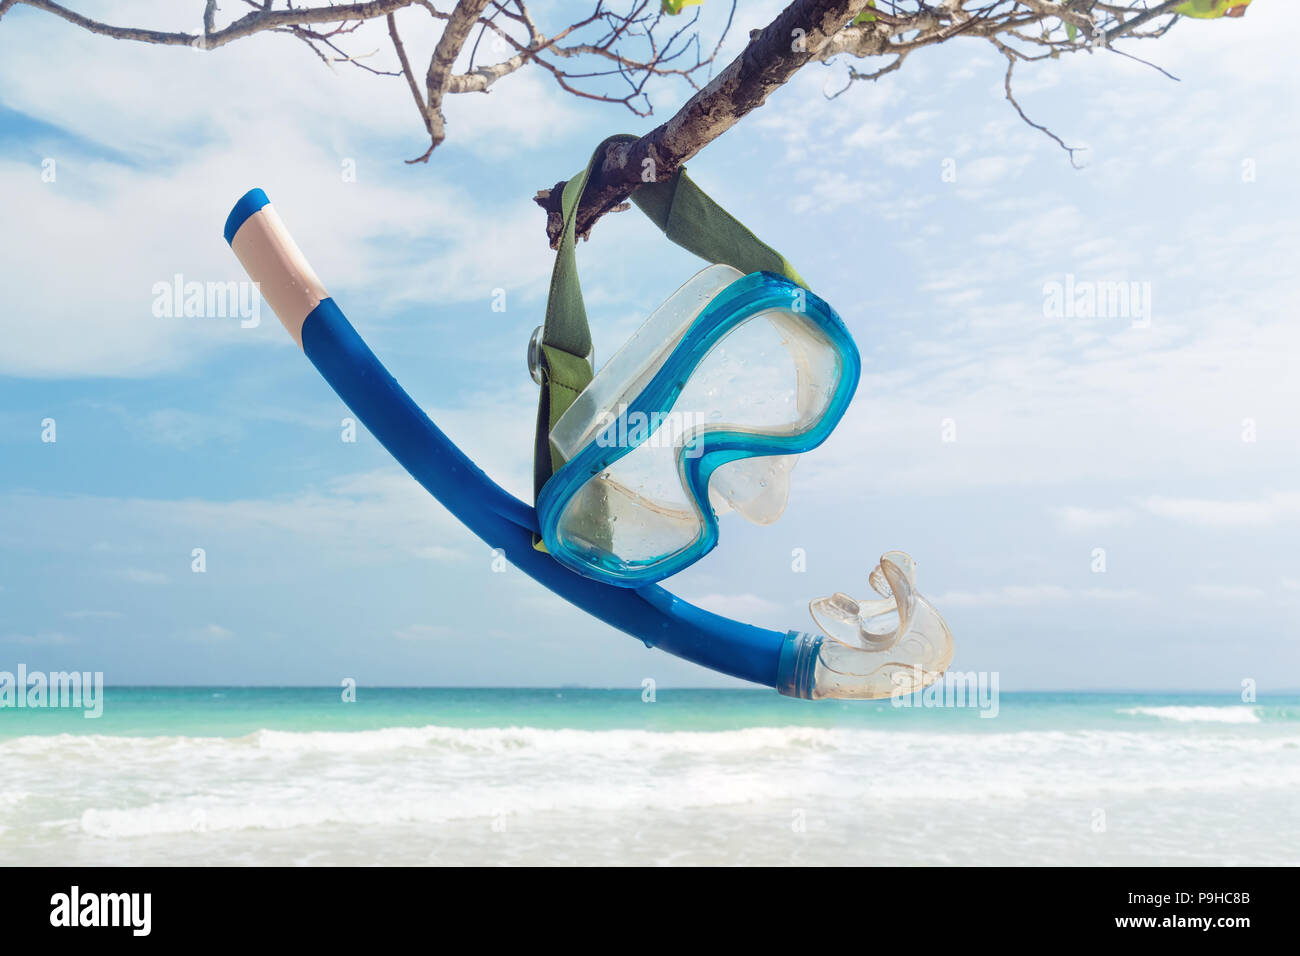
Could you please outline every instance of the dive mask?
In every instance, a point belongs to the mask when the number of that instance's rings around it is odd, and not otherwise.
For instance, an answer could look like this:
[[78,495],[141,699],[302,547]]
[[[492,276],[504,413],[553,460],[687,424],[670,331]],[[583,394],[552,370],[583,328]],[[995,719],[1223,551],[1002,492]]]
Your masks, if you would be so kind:
[[597,373],[550,430],[549,440],[562,465],[544,486],[536,502],[542,538],[552,557],[583,575],[615,585],[635,588],[674,574],[709,552],[718,543],[718,515],[732,509],[758,525],[774,522],[785,508],[795,456],[822,443],[846,411],[859,379],[860,361],[855,344],[838,316],[823,300],[788,278],[765,271],[744,275],[732,266],[717,263],[701,271],[678,290]]

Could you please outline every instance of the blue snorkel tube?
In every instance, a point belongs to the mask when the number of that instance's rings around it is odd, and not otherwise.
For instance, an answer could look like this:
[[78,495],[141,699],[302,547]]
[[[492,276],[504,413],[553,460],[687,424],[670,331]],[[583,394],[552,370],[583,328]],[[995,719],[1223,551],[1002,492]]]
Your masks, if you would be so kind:
[[[856,669],[878,676],[870,689],[841,663],[831,672],[822,636],[757,627],[714,614],[680,599],[658,585],[622,589],[575,573],[533,544],[540,527],[535,509],[504,490],[475,465],[407,394],[368,347],[321,284],[262,191],[254,188],[238,201],[225,223],[224,237],[275,313],[337,395],[384,447],[437,500],[490,547],[501,549],[511,563],[560,597],[647,645],[731,676],[771,687],[790,697],[879,697],[880,657]],[[881,561],[887,573],[894,566]]]

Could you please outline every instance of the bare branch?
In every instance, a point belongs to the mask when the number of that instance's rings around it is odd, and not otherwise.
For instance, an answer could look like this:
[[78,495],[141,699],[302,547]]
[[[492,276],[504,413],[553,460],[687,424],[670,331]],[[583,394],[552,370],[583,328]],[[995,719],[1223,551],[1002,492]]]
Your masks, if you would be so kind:
[[1107,47],[1110,52],[1135,61],[1151,68],[1162,74],[1168,78],[1176,82],[1181,82],[1180,78],[1162,67],[1154,63],[1123,50],[1117,48]]
[[[846,27],[826,48],[821,59],[828,61],[842,52],[859,58],[892,57],[885,65],[869,72],[850,67],[847,86],[827,95],[830,99],[843,95],[854,82],[876,79],[899,68],[907,52],[962,36],[989,41],[1009,62],[1008,76],[1004,83],[1005,96],[1023,121],[1065,149],[1076,167],[1075,155],[1081,149],[1068,147],[1052,130],[1029,119],[1017,101],[1009,81],[1016,60],[1031,62],[1057,58],[1063,54],[1105,49],[1147,65],[1174,80],[1178,79],[1154,63],[1111,45],[1115,39],[1147,39],[1162,36],[1179,17],[1173,11],[1184,0],[1168,0],[1149,7],[1145,0],[1119,4],[1103,3],[1092,0],[952,0],[933,6],[922,0],[889,0],[889,10],[873,8],[865,13],[872,19]],[[1139,29],[1164,16],[1166,22],[1146,30]]]
[[290,26],[372,19],[413,4],[419,0],[378,0],[313,8],[257,9],[236,20],[221,30],[208,30],[209,12],[215,17],[215,4],[210,1],[204,14],[206,34],[194,34],[112,26],[78,14],[50,0],[17,0],[22,4],[46,11],[90,32],[115,38],[164,45],[191,46],[213,49],[256,33]]
[[[757,106],[808,61],[830,62],[840,56],[878,62],[849,67],[847,84],[827,97],[841,97],[855,82],[874,81],[900,69],[912,51],[956,39],[978,39],[992,44],[1008,61],[1003,92],[1022,120],[1066,150],[1075,166],[1078,152],[1045,126],[1030,120],[1016,99],[1011,82],[1017,61],[1034,62],[1103,49],[1133,59],[1176,79],[1161,67],[1114,44],[1162,37],[1181,17],[1175,12],[1182,0],[873,0],[794,0],[766,29],[753,31],[743,52],[701,90],[696,77],[711,69],[736,12],[737,0],[731,0],[726,27],[706,58],[698,31],[698,7],[692,17],[665,17],[659,0],[627,0],[619,13],[605,0],[593,0],[592,13],[553,32],[541,29],[523,0],[458,0],[450,11],[438,10],[434,0],[372,0],[295,8],[293,0],[243,0],[249,11],[218,29],[218,0],[202,0],[202,33],[170,32],[107,24],[76,12],[56,0],[0,0],[0,18],[20,3],[44,11],[92,33],[138,42],[212,49],[261,32],[285,33],[303,42],[329,67],[344,62],[376,75],[404,78],[428,136],[429,148],[412,163],[426,161],[447,136],[442,106],[447,95],[488,92],[503,78],[532,65],[551,77],[560,89],[575,96],[623,106],[639,117],[651,115],[650,84],[654,77],[683,78],[697,93],[674,116],[638,141],[608,150],[579,209],[579,230],[584,236],[602,215],[619,205],[641,183],[644,169],[662,179]],[[395,12],[409,8],[444,23],[422,82],[417,79],[397,26]],[[379,51],[347,52],[348,39],[364,22],[385,16],[397,66],[373,60]],[[489,32],[505,44],[510,54],[495,63],[476,66],[478,46]],[[543,189],[537,199],[548,212],[548,234],[553,243],[558,233],[558,197]],[[453,73],[456,60],[477,31],[467,73]]]
[[431,127],[428,117],[428,111],[418,84],[412,70],[403,44],[398,32],[394,15],[390,12],[387,16],[387,25],[389,34],[411,92],[416,103],[427,132],[432,133]]
[[1138,27],[1161,16],[1172,14],[1174,8],[1182,4],[1185,0],[1164,0],[1166,1],[1129,19],[1121,21],[1118,25],[1107,31],[1105,38],[1107,43],[1123,35],[1133,35],[1133,31]]
[[[0,0],[0,15],[20,3],[50,13],[89,32],[117,39],[211,50],[259,32],[284,33],[306,44],[316,57],[331,68],[342,62],[379,76],[403,77],[411,91],[431,146],[415,162],[426,161],[446,135],[442,104],[446,95],[488,91],[496,82],[528,65],[536,65],[552,76],[561,89],[574,95],[625,106],[639,116],[653,112],[646,92],[649,81],[655,76],[683,78],[697,90],[693,75],[712,62],[700,57],[695,18],[680,18],[664,40],[659,0],[631,0],[625,13],[608,10],[605,0],[595,0],[594,12],[546,37],[522,0],[459,0],[450,12],[439,11],[432,0],[374,0],[297,8],[288,0],[277,8],[277,0],[242,0],[251,10],[223,28],[217,28],[218,0],[202,0],[202,33],[173,32],[110,24],[83,15],[54,0]],[[396,24],[395,11],[413,8],[445,24],[431,56],[421,90]],[[370,62],[378,51],[348,52],[339,43],[367,20],[385,16],[397,63],[391,70]],[[453,74],[454,64],[477,26],[480,38],[490,30],[513,51],[499,62],[471,67],[465,74]],[[581,69],[577,63],[608,62],[608,69]],[[520,28],[528,34],[525,40],[511,34]]]
[[441,109],[442,100],[450,81],[452,68],[488,0],[459,0],[435,48],[426,77],[426,107],[425,112],[431,144],[428,150],[421,156],[408,162],[425,162],[433,151],[445,138],[445,121]]
[[1013,51],[1004,50],[1008,63],[1004,81],[1005,96],[1025,123],[1048,136],[1067,152],[1072,166],[1077,169],[1082,167],[1076,162],[1075,154],[1086,149],[1083,147],[1072,147],[1066,144],[1060,137],[1045,126],[1030,120],[1023,110],[1013,94],[1011,84],[1013,71],[1017,58]]

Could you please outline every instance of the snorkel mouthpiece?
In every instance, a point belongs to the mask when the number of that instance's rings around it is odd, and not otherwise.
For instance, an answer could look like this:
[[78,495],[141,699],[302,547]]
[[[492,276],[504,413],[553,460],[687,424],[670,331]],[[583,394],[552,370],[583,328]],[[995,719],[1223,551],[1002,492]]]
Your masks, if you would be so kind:
[[776,687],[783,695],[807,699],[876,699],[905,696],[922,689],[937,680],[951,663],[954,648],[951,632],[939,612],[916,590],[915,562],[903,551],[887,552],[869,576],[869,583],[882,598],[858,601],[843,593],[812,601],[809,609],[823,634],[790,632],[782,650]]

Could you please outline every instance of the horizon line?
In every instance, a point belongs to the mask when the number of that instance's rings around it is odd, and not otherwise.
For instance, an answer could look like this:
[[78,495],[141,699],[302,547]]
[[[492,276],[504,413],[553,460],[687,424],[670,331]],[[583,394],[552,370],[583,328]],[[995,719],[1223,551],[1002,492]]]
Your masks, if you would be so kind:
[[[616,685],[562,684],[487,684],[461,685],[427,684],[366,684],[358,682],[355,687],[371,690],[450,690],[454,691],[501,690],[561,691],[567,690],[620,691],[640,692],[643,688],[638,684]],[[306,690],[339,690],[340,684],[296,683],[268,683],[246,684],[222,683],[203,684],[189,683],[135,683],[103,684],[104,689],[165,690],[193,689],[198,690],[226,689],[245,690],[297,689]],[[1089,688],[1047,687],[1000,690],[1001,694],[1051,693],[1068,694],[1197,694],[1239,697],[1239,691],[1201,688]],[[656,690],[767,693],[774,692],[770,687],[681,686],[656,684]],[[1300,695],[1300,687],[1288,687],[1265,692],[1257,692],[1259,696],[1276,695]],[[75,671],[63,671],[59,673],[82,673]],[[1241,703],[1259,703],[1255,701]]]

